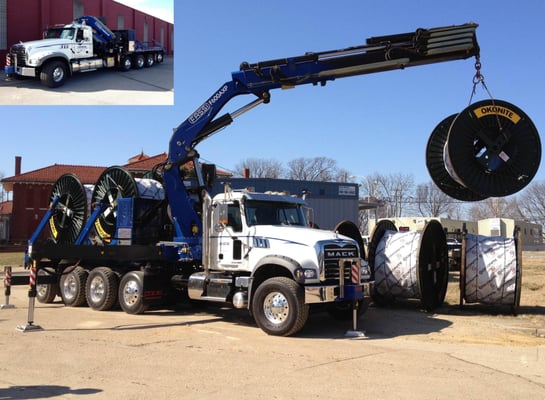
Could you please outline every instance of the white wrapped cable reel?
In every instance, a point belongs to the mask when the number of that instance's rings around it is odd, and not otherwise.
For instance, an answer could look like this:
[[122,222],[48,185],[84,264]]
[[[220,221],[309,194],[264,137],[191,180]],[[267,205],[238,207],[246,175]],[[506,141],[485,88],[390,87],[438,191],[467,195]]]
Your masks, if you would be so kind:
[[460,305],[465,301],[469,303],[480,303],[490,305],[510,305],[515,315],[520,303],[521,277],[522,273],[520,263],[520,252],[515,238],[493,237],[479,235],[465,234],[463,240],[463,257],[460,282],[461,288]]
[[380,221],[374,229],[369,250],[369,262],[374,276],[375,284],[373,298],[376,303],[383,304],[398,298],[418,298],[427,311],[435,309],[443,303],[448,282],[448,262],[445,232],[439,222],[433,220],[428,222],[422,232],[411,231],[399,233],[391,221]]
[[154,179],[144,178],[136,178],[135,180],[138,192],[140,198],[143,198],[157,200],[161,200],[165,199],[165,192],[161,182]]

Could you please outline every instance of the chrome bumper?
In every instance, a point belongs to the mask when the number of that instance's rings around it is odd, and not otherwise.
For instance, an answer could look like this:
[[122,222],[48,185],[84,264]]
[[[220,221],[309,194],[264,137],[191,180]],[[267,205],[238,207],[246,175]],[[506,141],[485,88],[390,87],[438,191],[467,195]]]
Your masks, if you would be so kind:
[[31,77],[35,77],[36,75],[36,69],[32,67],[22,67],[16,66],[15,68],[15,72],[17,75]]
[[[311,304],[333,302],[339,297],[340,287],[339,285],[324,285],[322,286],[309,286],[305,287],[305,304]],[[374,282],[366,282],[361,285],[363,290],[363,294],[364,298],[371,296],[371,291],[374,285]]]

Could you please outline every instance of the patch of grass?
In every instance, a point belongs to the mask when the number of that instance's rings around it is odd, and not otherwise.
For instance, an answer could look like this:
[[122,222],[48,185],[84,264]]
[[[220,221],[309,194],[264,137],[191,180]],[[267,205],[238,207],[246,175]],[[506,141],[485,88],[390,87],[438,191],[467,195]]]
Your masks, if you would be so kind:
[[3,267],[6,266],[20,266],[24,264],[24,252],[8,252],[4,253],[0,253],[0,267],[2,267],[0,271],[1,272],[3,272]]

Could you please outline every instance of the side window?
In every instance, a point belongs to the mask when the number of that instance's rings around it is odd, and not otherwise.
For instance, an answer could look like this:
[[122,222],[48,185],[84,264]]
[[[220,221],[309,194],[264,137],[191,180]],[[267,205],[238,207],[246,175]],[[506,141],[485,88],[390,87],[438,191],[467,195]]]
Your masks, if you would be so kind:
[[228,207],[228,221],[227,225],[233,229],[233,231],[238,232],[242,231],[242,223],[240,211],[238,204],[229,204]]

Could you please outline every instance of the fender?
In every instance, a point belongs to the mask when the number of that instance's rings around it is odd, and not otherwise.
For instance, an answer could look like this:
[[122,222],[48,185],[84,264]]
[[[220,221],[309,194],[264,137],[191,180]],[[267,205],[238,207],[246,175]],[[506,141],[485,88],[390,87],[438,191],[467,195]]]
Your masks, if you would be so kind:
[[[279,268],[287,271],[292,279],[296,280],[295,275],[295,270],[301,269],[301,265],[295,260],[289,257],[277,254],[272,254],[264,257],[257,263],[252,273],[248,289],[248,309],[251,315],[251,309],[250,305],[254,290],[254,283],[261,283],[268,278],[267,273],[264,269],[266,265],[270,266],[273,265]],[[275,273],[274,276],[278,276],[282,274]]]
[[39,63],[38,63],[33,67],[37,68],[41,68],[43,65],[52,60],[59,59],[65,62],[69,67],[71,72],[72,72],[72,67],[69,59],[65,53],[56,51],[57,52],[52,52],[42,53],[45,55],[41,56],[37,56],[39,57],[34,56],[31,58],[37,59],[35,58],[39,59]]

